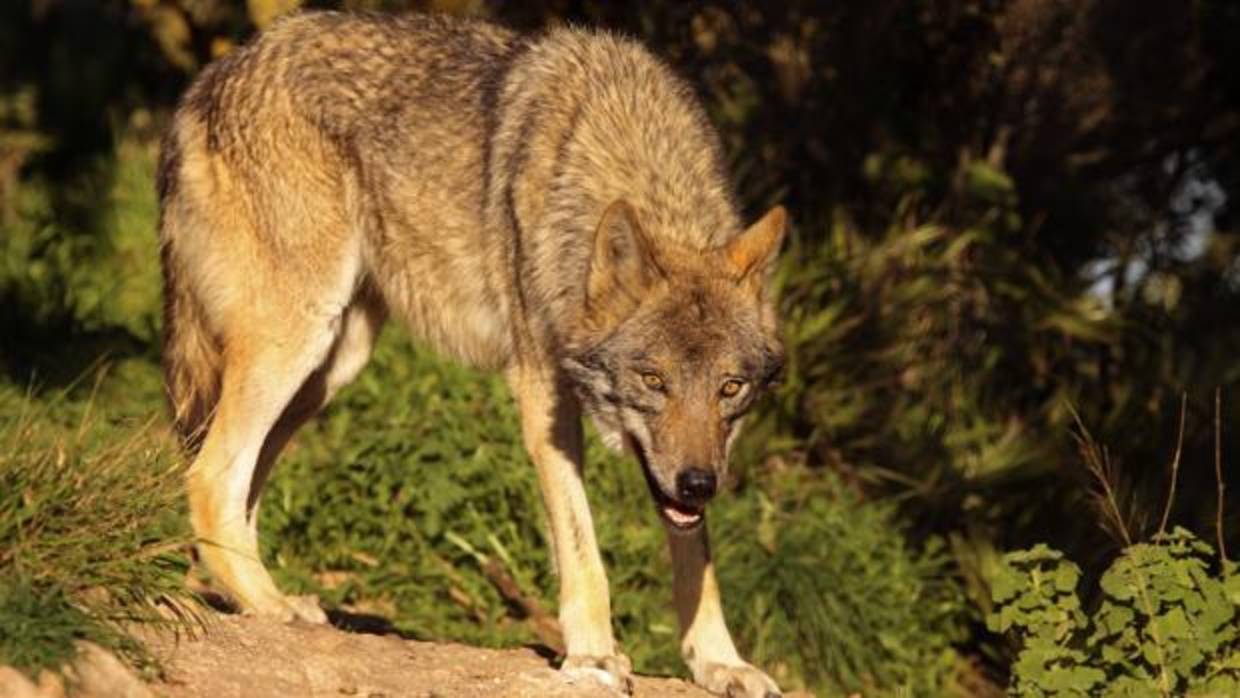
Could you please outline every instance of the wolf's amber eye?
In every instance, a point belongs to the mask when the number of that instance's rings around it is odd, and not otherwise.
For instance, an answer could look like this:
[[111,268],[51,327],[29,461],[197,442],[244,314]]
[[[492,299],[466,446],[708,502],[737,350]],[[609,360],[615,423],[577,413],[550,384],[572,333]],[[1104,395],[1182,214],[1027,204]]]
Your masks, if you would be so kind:
[[647,372],[642,374],[642,381],[646,387],[652,390],[662,390],[664,386],[664,380],[655,373]]
[[729,398],[734,397],[739,394],[744,386],[744,382],[737,379],[729,379],[723,383],[720,392],[723,397]]

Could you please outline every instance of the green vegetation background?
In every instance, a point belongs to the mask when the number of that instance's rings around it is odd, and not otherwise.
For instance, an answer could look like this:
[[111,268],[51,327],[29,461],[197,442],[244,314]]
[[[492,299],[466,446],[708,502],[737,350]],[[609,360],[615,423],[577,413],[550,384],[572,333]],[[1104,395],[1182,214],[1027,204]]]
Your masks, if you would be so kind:
[[[427,9],[488,16],[530,30],[558,20],[605,26],[639,36],[697,84],[727,146],[748,212],[783,200],[797,221],[780,276],[790,362],[786,383],[752,423],[735,458],[733,491],[711,510],[728,614],[745,650],[789,686],[908,695],[997,695],[1024,647],[985,628],[996,578],[1013,585],[1000,553],[1045,541],[1078,562],[1090,590],[1124,544],[1117,527],[1141,541],[1160,527],[1183,395],[1186,403],[1180,477],[1169,523],[1236,547],[1235,505],[1217,516],[1214,462],[1235,483],[1240,363],[1240,248],[1230,202],[1240,188],[1239,11],[1227,2],[777,3],[351,2],[351,9]],[[143,660],[114,622],[151,616],[146,599],[177,594],[186,567],[177,452],[167,443],[158,369],[160,305],[153,166],[160,131],[178,94],[204,62],[234,46],[290,2],[111,0],[72,4],[31,0],[0,8],[0,660],[32,668],[61,662],[68,638],[89,637]],[[497,379],[436,360],[389,327],[371,365],[292,446],[266,495],[261,521],[266,555],[287,588],[317,592],[333,607],[382,616],[408,635],[491,644],[554,643],[554,587],[534,479],[521,450],[510,399]],[[590,490],[611,579],[618,635],[641,671],[679,672],[663,539],[634,465],[591,444]],[[1099,515],[1073,409],[1105,448],[1116,515]]]

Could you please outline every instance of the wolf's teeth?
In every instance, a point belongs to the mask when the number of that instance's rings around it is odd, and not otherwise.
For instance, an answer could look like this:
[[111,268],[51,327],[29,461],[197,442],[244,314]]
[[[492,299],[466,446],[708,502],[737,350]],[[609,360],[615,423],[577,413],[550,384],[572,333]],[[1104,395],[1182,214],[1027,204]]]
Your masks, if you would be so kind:
[[675,524],[685,526],[694,524],[701,518],[701,514],[697,513],[686,513],[678,510],[673,507],[664,507],[663,511],[666,517]]

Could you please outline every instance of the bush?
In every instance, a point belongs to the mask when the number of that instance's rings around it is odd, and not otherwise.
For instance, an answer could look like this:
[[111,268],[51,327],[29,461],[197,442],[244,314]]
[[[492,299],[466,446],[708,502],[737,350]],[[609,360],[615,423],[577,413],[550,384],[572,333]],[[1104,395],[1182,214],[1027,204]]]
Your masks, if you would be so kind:
[[[936,226],[896,226],[874,239],[844,223],[835,223],[823,242],[796,246],[786,256],[782,300],[787,325],[788,375],[766,430],[791,445],[809,449],[814,459],[844,467],[866,481],[914,496],[922,507],[959,517],[962,502],[972,495],[1001,495],[1010,486],[1046,476],[1071,448],[1065,405],[1079,387],[1056,369],[1067,368],[1098,344],[1113,340],[1118,327],[1097,296],[1081,295],[1080,281],[1054,277],[1032,265],[1003,223],[983,221],[977,228],[958,230]],[[1029,509],[1027,488],[1018,501],[1000,501],[1000,505]],[[1047,488],[1048,504],[1060,493]]]
[[989,619],[991,630],[1013,634],[1021,649],[1013,667],[1012,692],[1019,696],[1101,696],[1108,698],[1126,696],[1232,696],[1240,694],[1240,631],[1235,620],[1240,609],[1240,575],[1234,562],[1214,559],[1214,549],[1180,527],[1170,534],[1157,534],[1150,543],[1137,543],[1126,548],[1100,579],[1100,600],[1091,614],[1086,615],[1076,590],[1080,575],[1078,566],[1044,545],[1006,555],[992,591],[996,609]]
[[[144,344],[158,340],[160,319],[160,276],[155,236],[158,208],[153,189],[155,162],[153,147],[127,139],[120,141],[115,152],[97,156],[71,178],[53,185],[45,181],[29,182],[15,194],[16,218],[0,221],[0,294],[6,305],[0,316],[10,329],[30,330],[39,326],[79,332],[123,332]],[[15,335],[13,350],[24,348],[15,344],[24,337]]]

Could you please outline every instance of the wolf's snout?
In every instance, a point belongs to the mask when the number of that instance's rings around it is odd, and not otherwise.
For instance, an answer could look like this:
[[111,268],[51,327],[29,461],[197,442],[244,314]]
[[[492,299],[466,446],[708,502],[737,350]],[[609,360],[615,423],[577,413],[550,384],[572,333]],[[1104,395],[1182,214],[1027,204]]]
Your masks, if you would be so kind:
[[717,488],[717,476],[713,470],[691,467],[679,472],[676,479],[677,498],[684,503],[692,505],[703,505],[713,497]]

